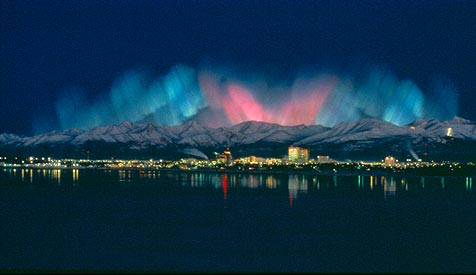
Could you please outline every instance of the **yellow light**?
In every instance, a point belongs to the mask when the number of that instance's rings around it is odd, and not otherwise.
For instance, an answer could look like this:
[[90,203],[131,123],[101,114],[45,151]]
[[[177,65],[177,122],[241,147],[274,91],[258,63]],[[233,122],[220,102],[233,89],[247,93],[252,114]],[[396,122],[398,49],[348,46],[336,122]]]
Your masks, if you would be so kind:
[[452,129],[450,126],[447,130],[447,134],[446,135],[450,137],[452,136]]

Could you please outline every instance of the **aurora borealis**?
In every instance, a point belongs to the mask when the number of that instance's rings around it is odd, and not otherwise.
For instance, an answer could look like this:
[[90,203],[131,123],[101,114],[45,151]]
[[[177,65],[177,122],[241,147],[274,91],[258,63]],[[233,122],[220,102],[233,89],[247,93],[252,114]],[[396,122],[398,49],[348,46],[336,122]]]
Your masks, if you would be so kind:
[[266,1],[242,0],[238,1],[218,0],[137,0],[63,1],[5,0],[0,3],[0,133],[33,135],[77,127],[87,129],[95,126],[117,124],[125,121],[163,125],[178,125],[188,121],[198,121],[210,127],[228,126],[249,120],[270,122],[284,125],[317,124],[328,126],[369,117],[378,118],[400,126],[420,118],[446,120],[456,116],[475,121],[476,117],[475,77],[476,65],[476,19],[476,1],[404,1],[288,0]]
[[353,78],[351,74],[340,74],[312,72],[297,74],[290,83],[268,83],[261,75],[243,77],[230,67],[220,66],[205,66],[197,69],[183,65],[176,65],[165,76],[153,77],[145,71],[129,71],[123,74],[115,81],[106,97],[96,98],[88,101],[80,91],[67,90],[57,102],[57,113],[62,129],[74,127],[84,128],[119,123],[124,121],[153,123],[159,125],[178,125],[190,120],[196,120],[213,127],[227,126],[251,120],[277,123],[282,125],[317,124],[332,126],[341,122],[355,121],[367,117],[378,118],[397,125],[407,124],[419,118],[444,120],[453,118],[457,113],[457,90],[447,79],[433,85],[433,90],[424,93],[412,80],[406,79],[400,80],[391,70],[376,66],[368,70],[362,79]]

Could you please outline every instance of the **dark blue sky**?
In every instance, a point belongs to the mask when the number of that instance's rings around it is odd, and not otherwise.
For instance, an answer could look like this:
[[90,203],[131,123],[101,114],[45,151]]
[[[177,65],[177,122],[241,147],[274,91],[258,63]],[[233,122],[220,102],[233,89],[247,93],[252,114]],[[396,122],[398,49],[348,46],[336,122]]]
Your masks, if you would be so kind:
[[194,67],[209,61],[231,64],[256,71],[264,71],[278,77],[286,78],[305,67],[329,68],[344,71],[358,71],[360,65],[376,64],[388,66],[400,79],[411,78],[423,92],[430,87],[433,79],[441,77],[451,80],[459,92],[459,115],[476,121],[476,48],[476,1],[270,1],[206,1],[127,1],[119,0],[53,1],[1,0],[0,5],[0,110],[2,117],[0,121],[0,133],[32,134],[34,117],[48,117],[54,120],[58,97],[69,87],[79,87],[85,91],[87,98],[97,98],[99,93],[106,95],[115,79],[125,71],[138,68],[147,68],[157,74],[166,74],[177,62]]

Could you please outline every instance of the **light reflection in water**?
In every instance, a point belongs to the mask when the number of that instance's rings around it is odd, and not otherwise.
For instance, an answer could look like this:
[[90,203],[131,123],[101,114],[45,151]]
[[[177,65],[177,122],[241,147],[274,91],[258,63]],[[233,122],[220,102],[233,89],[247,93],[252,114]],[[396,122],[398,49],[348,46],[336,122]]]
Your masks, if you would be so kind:
[[393,177],[387,178],[389,177],[382,176],[381,179],[382,182],[384,187],[384,197],[386,200],[388,195],[389,196],[394,197],[396,193],[396,185]]
[[61,184],[61,169],[52,169],[51,172],[51,178],[57,182],[57,184]]
[[470,177],[466,177],[466,190],[472,190],[472,178]]
[[125,180],[126,174],[125,170],[119,170],[118,172],[119,180],[120,182],[124,182]]
[[[472,177],[443,177],[429,176],[425,177],[381,176],[368,176],[360,175],[355,178],[355,176],[319,175],[256,174],[250,173],[218,173],[196,172],[162,172],[150,170],[114,170],[105,172],[107,176],[118,175],[118,182],[139,183],[144,181],[160,181],[164,179],[169,179],[187,187],[199,188],[204,187],[210,187],[218,189],[222,192],[224,200],[229,200],[234,188],[278,190],[286,190],[287,199],[290,206],[295,206],[296,200],[303,194],[307,193],[309,188],[320,191],[333,190],[349,190],[348,187],[357,185],[357,189],[366,192],[383,192],[385,200],[396,196],[396,192],[422,192],[426,190],[453,190],[458,187],[462,190],[472,191]],[[0,172],[6,173],[7,177],[14,178],[19,182],[28,183],[35,183],[44,179],[59,184],[78,183],[82,180],[87,180],[90,173],[97,173],[97,171],[82,171],[87,175],[79,178],[79,169],[75,169],[63,171],[59,169],[38,169],[24,168],[17,172],[18,168],[3,168]],[[62,172],[67,173],[67,177],[62,177]],[[329,193],[318,192],[324,195]],[[72,176],[68,175],[71,170]]]
[[300,176],[296,175],[290,175],[288,178],[288,183],[289,199],[289,203],[292,208],[293,204],[293,201],[297,199],[298,195],[298,193],[307,193],[308,186],[308,182],[307,178],[303,175]]
[[[306,193],[310,187],[317,190],[326,189],[336,189],[347,188],[351,182],[356,183],[358,188],[370,192],[375,191],[384,192],[384,198],[394,197],[397,191],[404,191],[417,190],[416,186],[421,183],[422,189],[419,190],[425,189],[425,177],[420,177],[378,176],[369,176],[359,175],[356,179],[351,176],[340,176],[334,175],[330,176],[288,175],[254,174],[238,173],[228,173],[224,174],[218,173],[177,173],[169,172],[166,176],[171,179],[175,179],[184,186],[197,187],[211,186],[224,192],[224,198],[228,198],[231,190],[238,187],[253,189],[279,189],[282,185],[281,180],[283,180],[290,196],[290,203],[294,203],[299,196],[299,193]],[[471,179],[472,178],[468,177],[466,190],[470,190],[472,186]],[[438,183],[443,183],[447,184],[448,178],[443,178],[439,177]],[[457,184],[457,179],[453,179],[450,184]],[[444,189],[445,185],[439,184],[439,188]],[[461,183],[464,189],[464,178]],[[432,187],[437,182],[432,181]],[[336,184],[342,181],[341,185]]]
[[72,172],[73,182],[77,182],[79,177],[79,169],[73,169]]
[[124,170],[120,170],[118,171],[119,181],[124,181],[125,176],[125,172]]
[[358,176],[358,187],[362,189],[364,188],[365,182],[365,178],[362,174],[362,176]]
[[276,178],[270,175],[268,175],[266,179],[266,187],[269,189],[275,189],[277,185],[277,181]]
[[[156,177],[156,171],[146,170],[140,170],[139,173],[139,178],[144,179],[155,179]],[[124,172],[124,178],[126,174]]]
[[219,188],[221,187],[220,177],[221,176],[217,174],[214,174],[210,175],[210,180],[213,186],[218,189]]
[[231,178],[231,181],[232,187],[236,187],[237,177],[236,173],[235,175],[234,173]]
[[254,188],[260,187],[259,186],[260,183],[258,177],[255,175],[248,175],[247,180],[248,181],[244,181],[247,187],[255,189]]
[[195,187],[196,177],[195,173],[194,175],[193,173],[190,178],[190,183],[191,187]]
[[226,174],[222,175],[223,188],[223,192],[224,200],[228,199],[227,198],[228,186],[228,176],[229,175]]
[[403,190],[408,191],[408,184],[405,178],[404,178],[402,179],[401,180],[401,185],[402,189],[405,189]]

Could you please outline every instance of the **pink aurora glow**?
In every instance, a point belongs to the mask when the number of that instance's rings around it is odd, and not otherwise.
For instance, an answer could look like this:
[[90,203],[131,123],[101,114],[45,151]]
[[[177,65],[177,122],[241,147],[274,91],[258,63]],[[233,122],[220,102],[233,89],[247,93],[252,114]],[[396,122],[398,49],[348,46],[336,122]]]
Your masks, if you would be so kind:
[[[253,95],[253,90],[242,83],[230,80],[220,81],[220,77],[211,73],[201,73],[199,77],[200,87],[204,94],[211,110],[219,111],[226,116],[226,121],[232,125],[246,121],[259,121],[273,123],[277,123],[283,125],[294,125],[303,124],[310,125],[315,123],[316,117],[321,107],[338,82],[337,77],[333,76],[320,77],[311,81],[307,80],[298,81],[291,87],[285,89],[286,96],[280,103],[272,106],[266,106]],[[206,118],[208,124],[215,125],[222,123],[224,118],[210,115]],[[274,96],[271,91],[268,96]],[[221,122],[211,121],[219,119]],[[278,100],[270,100],[275,102]]]

